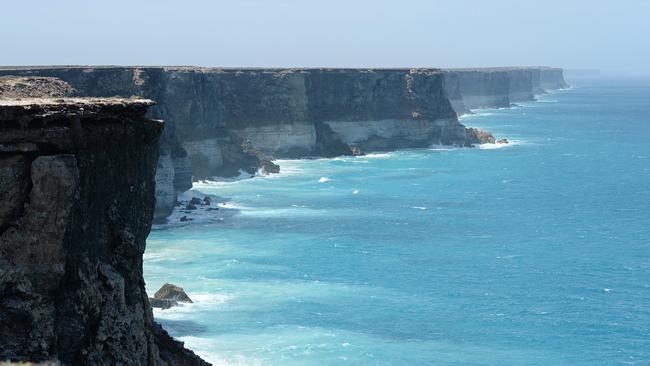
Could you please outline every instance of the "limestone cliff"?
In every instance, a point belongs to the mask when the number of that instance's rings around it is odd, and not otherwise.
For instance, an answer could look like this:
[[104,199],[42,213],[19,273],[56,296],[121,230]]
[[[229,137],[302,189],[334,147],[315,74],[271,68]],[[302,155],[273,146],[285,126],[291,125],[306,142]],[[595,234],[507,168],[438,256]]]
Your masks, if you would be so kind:
[[149,117],[164,119],[166,126],[162,137],[156,177],[156,220],[164,220],[176,202],[177,193],[189,189],[193,179],[215,176],[234,176],[241,170],[251,173],[262,167],[271,167],[269,158],[331,156],[351,154],[353,150],[384,150],[440,144],[469,145],[476,142],[474,133],[470,134],[456,118],[456,113],[466,113],[471,108],[508,106],[514,102],[532,99],[544,89],[564,86],[561,69],[537,68],[473,69],[453,70],[427,69],[235,69],[184,67],[29,67],[25,68],[0,68],[0,75],[25,75],[60,78],[70,84],[78,95],[103,97],[139,95],[155,100],[158,104],[150,109]]
[[459,123],[442,87],[443,79],[439,69],[422,69],[363,70],[355,69],[230,69],[179,67],[144,68],[140,67],[37,67],[37,68],[0,68],[0,73],[60,78],[70,84],[78,95],[103,97],[140,95],[155,100],[158,104],[151,109],[149,117],[165,119],[166,127],[162,139],[158,165],[156,190],[157,202],[156,219],[164,219],[175,205],[177,192],[190,188],[192,179],[221,175],[237,175],[240,169],[255,173],[255,167],[269,166],[267,157],[291,157],[332,156],[351,153],[351,147],[369,150],[387,150],[396,148],[426,146],[434,143],[468,145],[468,141],[464,127]]
[[543,93],[547,90],[559,89],[567,87],[563,77],[563,69],[544,67],[512,67],[506,68],[445,69],[445,90],[454,108],[458,114],[468,113],[471,109],[484,108],[497,108],[508,107],[513,103],[534,100],[535,95]]
[[159,326],[154,323],[144,286],[142,259],[153,216],[155,175],[162,123],[143,117],[152,102],[144,99],[22,99],[0,100],[0,252],[0,360],[25,361],[58,361],[65,365],[206,365],[203,361],[174,340]]

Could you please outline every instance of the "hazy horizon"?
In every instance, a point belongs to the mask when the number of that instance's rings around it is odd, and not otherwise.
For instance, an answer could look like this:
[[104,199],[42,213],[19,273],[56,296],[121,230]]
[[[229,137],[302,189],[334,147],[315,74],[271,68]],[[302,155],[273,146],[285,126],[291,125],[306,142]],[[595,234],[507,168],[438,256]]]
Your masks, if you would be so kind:
[[307,2],[295,0],[245,0],[234,2],[189,0],[182,3],[167,1],[134,4],[121,0],[106,4],[86,3],[76,0],[53,3],[34,0],[4,3],[4,17],[0,30],[3,53],[0,66],[49,65],[185,65],[215,67],[432,67],[450,68],[514,66],[550,66],[568,69],[597,69],[606,72],[616,71],[631,74],[648,74],[646,67],[650,61],[650,41],[641,35],[650,34],[650,24],[644,20],[650,12],[650,3],[631,0],[618,2],[616,7],[584,1],[575,1],[570,4],[552,0],[541,6],[536,2],[506,0],[486,2],[473,0],[454,3],[416,0],[398,2],[361,0],[350,4],[340,0]]

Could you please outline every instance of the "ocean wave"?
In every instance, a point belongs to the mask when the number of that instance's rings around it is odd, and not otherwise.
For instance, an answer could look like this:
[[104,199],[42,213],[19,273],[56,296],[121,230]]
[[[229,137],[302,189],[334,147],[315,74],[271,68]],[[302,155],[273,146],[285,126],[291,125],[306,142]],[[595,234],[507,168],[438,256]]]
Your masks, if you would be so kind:
[[234,186],[248,181],[253,178],[260,179],[276,179],[299,174],[304,172],[304,167],[302,166],[310,160],[302,159],[284,159],[282,160],[274,160],[274,162],[280,166],[280,173],[268,173],[260,174],[259,170],[257,174],[251,174],[240,170],[238,176],[234,177],[223,177],[215,176],[209,179],[205,179],[198,182],[193,183],[193,189],[209,189],[221,186]]
[[242,211],[240,214],[246,217],[270,218],[291,217],[305,217],[324,216],[330,214],[331,210],[320,209],[316,209],[305,207],[297,207],[293,205],[290,207],[260,207],[253,210]]
[[524,144],[521,142],[523,141],[515,140],[509,140],[509,142],[507,143],[489,143],[481,144],[477,145],[478,148],[482,150],[487,150],[500,149]]
[[[459,121],[461,121],[469,119],[473,119],[478,117],[482,117],[494,115],[494,112],[490,112],[480,109],[474,109],[476,110],[471,110],[471,113],[465,114],[464,114],[458,117]],[[498,110],[495,108],[491,108],[491,110]]]
[[385,152],[387,153],[371,153],[357,157],[359,158],[378,159],[383,159],[391,157],[394,154],[390,152]]
[[260,179],[279,179],[284,178],[288,176],[293,176],[305,173],[304,165],[308,160],[277,160],[273,161],[281,167],[279,173],[275,173],[263,175],[259,175],[254,178]]
[[449,145],[445,145],[435,144],[429,147],[428,150],[437,151],[451,151],[456,150],[463,149],[463,147]]
[[187,319],[187,314],[207,310],[213,310],[217,306],[222,305],[232,300],[234,297],[233,295],[218,293],[204,293],[202,292],[198,293],[188,292],[188,296],[193,300],[193,303],[179,303],[179,306],[176,306],[166,309],[153,308],[153,312],[155,317],[163,319],[176,320]]
[[239,175],[234,177],[221,177],[217,176],[211,177],[213,178],[208,181],[217,182],[232,182],[251,178],[256,175],[255,174],[251,174],[240,169],[239,171]]
[[571,85],[565,88],[553,89],[551,89],[545,90],[545,94],[557,94],[575,89],[577,88]]
[[232,299],[234,297],[226,294],[216,293],[199,292],[197,293],[191,292],[187,294],[195,303],[209,305],[215,305],[222,304]]
[[240,355],[232,355],[224,356],[213,351],[222,345],[217,341],[212,339],[204,338],[193,336],[178,337],[183,343],[184,341],[186,347],[193,350],[200,357],[216,366],[258,366],[262,365],[262,361],[257,359],[253,359]]
[[320,183],[324,183],[330,181],[330,178],[326,177],[321,177],[319,180]]

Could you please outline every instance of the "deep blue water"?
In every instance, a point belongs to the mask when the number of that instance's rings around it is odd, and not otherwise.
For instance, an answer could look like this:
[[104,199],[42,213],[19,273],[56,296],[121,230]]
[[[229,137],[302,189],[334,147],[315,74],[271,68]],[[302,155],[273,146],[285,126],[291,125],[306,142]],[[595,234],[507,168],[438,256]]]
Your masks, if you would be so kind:
[[146,287],[151,294],[165,281],[182,285],[197,303],[179,308],[154,312],[158,320],[199,354],[219,365],[650,365],[650,81],[609,81],[579,83],[574,89],[543,95],[539,101],[511,109],[489,110],[461,119],[464,124],[487,129],[515,143],[496,149],[421,149],[362,157],[280,162],[284,173],[274,177],[194,186],[201,192],[220,196],[232,208],[209,213],[189,225],[160,227],[150,234],[145,260]]

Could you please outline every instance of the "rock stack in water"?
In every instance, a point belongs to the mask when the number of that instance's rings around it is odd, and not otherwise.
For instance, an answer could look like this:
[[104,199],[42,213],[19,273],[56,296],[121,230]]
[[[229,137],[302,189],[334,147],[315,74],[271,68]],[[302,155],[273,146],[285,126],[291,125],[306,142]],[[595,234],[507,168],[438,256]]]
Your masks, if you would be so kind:
[[185,293],[184,289],[178,286],[172,284],[166,283],[155,293],[153,298],[149,298],[150,303],[152,307],[166,309],[176,306],[180,303],[193,303],[189,296]]

